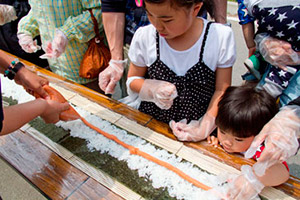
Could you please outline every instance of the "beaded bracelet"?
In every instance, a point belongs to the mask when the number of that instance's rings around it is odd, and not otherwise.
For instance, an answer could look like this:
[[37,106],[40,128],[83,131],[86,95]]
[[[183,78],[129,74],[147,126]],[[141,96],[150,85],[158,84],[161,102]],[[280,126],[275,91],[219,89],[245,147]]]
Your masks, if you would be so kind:
[[19,61],[18,59],[14,59],[16,60],[12,61],[10,67],[9,65],[6,71],[5,69],[4,76],[10,79],[11,80],[13,80],[15,76],[19,70],[21,68],[25,66],[20,62]]

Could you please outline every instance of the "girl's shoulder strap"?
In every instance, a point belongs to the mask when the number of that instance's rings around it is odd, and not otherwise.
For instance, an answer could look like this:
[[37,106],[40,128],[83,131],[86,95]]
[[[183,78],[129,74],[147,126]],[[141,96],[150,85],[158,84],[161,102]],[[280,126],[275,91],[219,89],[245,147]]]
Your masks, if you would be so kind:
[[204,35],[203,40],[201,47],[200,54],[200,60],[204,59],[203,58],[203,54],[207,38],[207,37],[209,30],[210,27],[213,22],[212,23],[211,21],[207,23]]
[[157,30],[156,32],[156,48],[157,58],[160,59],[160,55],[159,46],[159,34]]

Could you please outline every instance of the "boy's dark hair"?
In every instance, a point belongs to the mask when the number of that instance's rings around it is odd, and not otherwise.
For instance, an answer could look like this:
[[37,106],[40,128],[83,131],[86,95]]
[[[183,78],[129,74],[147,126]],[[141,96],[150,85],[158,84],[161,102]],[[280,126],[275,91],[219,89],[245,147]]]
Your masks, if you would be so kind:
[[247,84],[242,86],[236,87],[228,87],[218,104],[218,113],[216,119],[216,125],[221,129],[227,132],[231,133],[236,137],[244,138],[258,135],[261,130],[266,123],[275,116],[278,111],[278,106],[275,99],[273,97],[263,90],[256,89],[254,84]]
[[[205,9],[206,9],[212,18],[214,18],[213,7],[213,1],[211,0],[143,0],[149,3],[160,4],[169,1],[171,6],[176,6],[180,8],[182,7],[191,8],[193,4],[201,2],[203,2],[203,5],[201,9],[198,14],[198,16],[201,16]],[[143,7],[145,7],[145,5],[143,2]]]

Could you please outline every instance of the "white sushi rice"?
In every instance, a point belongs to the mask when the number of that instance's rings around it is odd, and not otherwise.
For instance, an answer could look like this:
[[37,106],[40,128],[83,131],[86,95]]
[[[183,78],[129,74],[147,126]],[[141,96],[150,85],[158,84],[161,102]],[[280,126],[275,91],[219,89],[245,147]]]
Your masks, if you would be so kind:
[[[148,178],[151,181],[154,188],[166,187],[171,196],[180,199],[189,199],[193,200],[197,199],[218,199],[209,193],[195,186],[183,179],[173,172],[163,167],[136,155],[131,155],[128,150],[91,129],[78,119],[74,121],[66,122],[58,122],[56,125],[70,131],[71,136],[81,138],[86,140],[90,151],[99,151],[103,153],[105,152],[121,161],[126,161],[130,169],[137,170],[140,177]],[[103,120],[97,116],[93,115],[82,109],[77,107],[74,107],[79,114],[87,120],[87,121],[108,133],[116,136],[122,141],[130,145],[134,146],[147,153],[178,168],[185,173],[204,184],[211,187],[215,187],[222,182],[219,178],[214,175],[204,172],[195,167],[189,162],[182,162],[182,158],[170,153],[163,149],[159,149],[145,140],[133,135],[129,134],[124,130],[118,128],[107,121]],[[27,102],[34,99],[34,98],[25,91],[22,86],[15,84],[15,82],[1,76],[2,94],[7,97],[11,97],[21,103]]]

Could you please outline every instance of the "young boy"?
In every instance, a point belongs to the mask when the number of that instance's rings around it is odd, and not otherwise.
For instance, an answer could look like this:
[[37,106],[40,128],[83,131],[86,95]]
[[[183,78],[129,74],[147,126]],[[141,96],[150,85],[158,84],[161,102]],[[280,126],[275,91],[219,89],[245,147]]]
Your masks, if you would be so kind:
[[[217,132],[217,136],[210,136],[207,138],[209,143],[215,146],[217,146],[219,142],[226,152],[231,153],[243,153],[249,148],[254,138],[262,129],[275,115],[278,111],[278,107],[274,98],[264,91],[256,89],[254,84],[249,84],[237,87],[228,87],[218,104],[218,113],[216,118]],[[237,180],[230,183],[232,190],[226,194],[235,193],[240,193],[246,191],[248,193],[243,195],[256,196],[266,186],[276,186],[285,182],[289,176],[288,166],[285,162],[281,163],[278,162],[267,169],[264,175],[259,177],[253,172],[251,166],[242,166],[242,180],[237,185]],[[257,150],[253,158],[255,160],[259,159],[260,155],[264,148],[264,144],[261,144]],[[248,180],[250,176],[252,180]],[[248,199],[248,197],[242,199]]]

